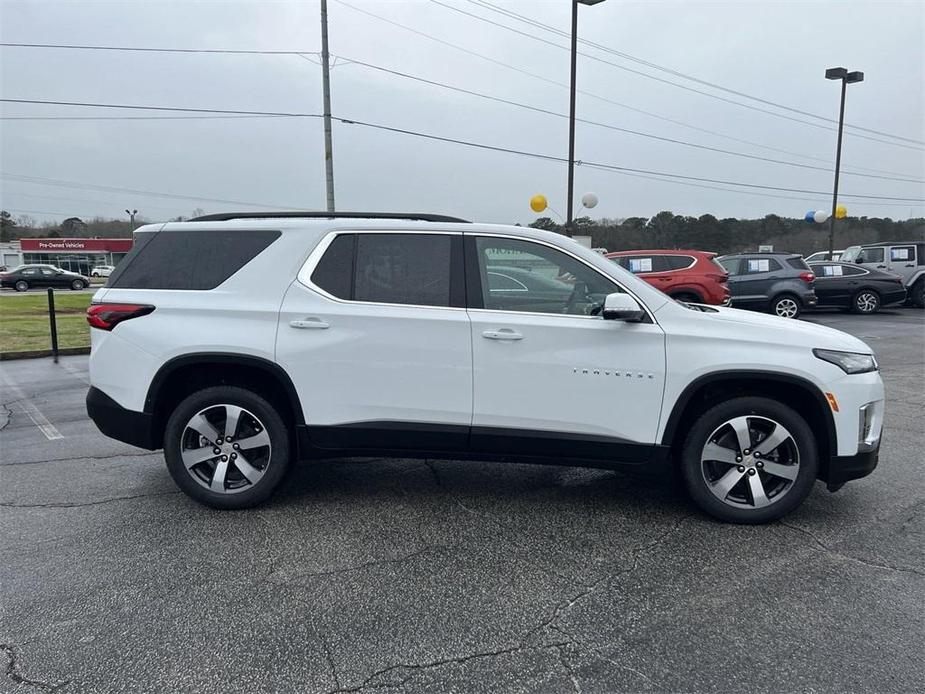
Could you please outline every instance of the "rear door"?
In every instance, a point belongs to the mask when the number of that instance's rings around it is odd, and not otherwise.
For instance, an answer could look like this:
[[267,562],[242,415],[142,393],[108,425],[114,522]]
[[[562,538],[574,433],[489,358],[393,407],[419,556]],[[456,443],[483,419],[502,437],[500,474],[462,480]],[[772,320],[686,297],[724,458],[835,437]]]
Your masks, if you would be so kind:
[[288,371],[299,393],[312,442],[319,447],[337,449],[385,448],[389,449],[462,450],[467,443],[472,413],[472,351],[463,274],[461,233],[372,231],[333,232],[320,242],[283,298],[277,335],[276,360]]
[[889,247],[886,259],[887,270],[899,276],[903,277],[904,285],[908,283],[917,270],[916,245],[912,244],[906,245],[897,245]]
[[865,273],[865,270],[842,265],[838,263],[814,263],[810,267],[816,277],[814,285],[817,298],[819,305],[840,306],[847,305],[853,293],[852,287],[857,285],[857,276],[849,272],[855,270],[859,273]]
[[769,293],[773,284],[782,277],[785,271],[778,259],[772,257],[752,256],[743,259],[740,276],[737,278],[738,290],[736,303],[756,307],[765,307],[770,299]]

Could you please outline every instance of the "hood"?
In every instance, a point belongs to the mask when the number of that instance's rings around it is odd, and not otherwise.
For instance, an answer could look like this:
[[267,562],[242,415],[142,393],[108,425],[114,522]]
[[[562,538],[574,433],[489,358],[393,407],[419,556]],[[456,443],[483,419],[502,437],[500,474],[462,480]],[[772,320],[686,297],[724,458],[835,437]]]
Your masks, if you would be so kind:
[[[718,306],[711,306],[707,312],[699,312],[695,314],[702,322],[714,322],[719,333],[723,327],[738,332],[740,337],[750,337],[758,340],[782,344],[869,354],[874,354],[873,349],[860,339],[842,331],[800,320],[789,319],[757,312]],[[663,310],[692,312],[690,310],[671,301]]]

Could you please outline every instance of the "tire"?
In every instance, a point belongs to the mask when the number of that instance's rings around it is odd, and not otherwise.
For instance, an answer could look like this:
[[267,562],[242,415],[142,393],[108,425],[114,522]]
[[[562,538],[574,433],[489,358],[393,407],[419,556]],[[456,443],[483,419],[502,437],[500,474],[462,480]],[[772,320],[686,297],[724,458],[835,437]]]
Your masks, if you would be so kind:
[[71,290],[80,290],[85,289],[86,285],[83,281],[78,279],[79,280],[74,280],[71,284]]
[[919,308],[925,308],[925,278],[920,278],[913,286],[910,291],[910,301],[913,306]]
[[29,288],[29,284],[24,280],[17,280],[14,285],[15,290],[19,292],[26,292]]
[[[812,489],[818,470],[818,457],[815,436],[806,421],[794,410],[778,401],[762,397],[738,397],[716,405],[703,414],[693,425],[685,438],[681,455],[681,469],[688,494],[703,511],[725,522],[748,524],[765,523],[782,517],[802,503]],[[747,433],[749,446],[754,444],[761,456],[755,459],[753,448],[742,448],[738,434],[739,430]],[[768,450],[762,450],[762,442],[774,436],[787,437]]]
[[[290,439],[289,432],[278,410],[263,397],[247,389],[235,386],[217,386],[198,391],[185,398],[169,416],[164,435],[164,454],[169,472],[182,491],[201,503],[218,509],[242,509],[257,505],[269,498],[284,476],[290,464]],[[224,440],[230,413],[237,418],[232,443]],[[223,474],[223,480],[216,480],[216,474]],[[208,435],[202,439],[201,430]],[[209,445],[201,445],[205,439]]]
[[94,273],[91,273],[91,277],[99,277],[100,275],[100,274],[96,272],[92,272]]
[[875,290],[869,289],[862,289],[855,294],[852,298],[851,310],[857,313],[867,315],[875,313],[881,309],[881,300],[879,295]]
[[782,318],[795,319],[799,316],[802,311],[802,305],[799,299],[795,296],[791,294],[782,294],[773,299],[770,306],[770,313]]
[[688,292],[682,292],[680,293],[671,295],[675,300],[684,302],[689,303],[695,303],[700,304],[705,303],[700,297],[695,294]]

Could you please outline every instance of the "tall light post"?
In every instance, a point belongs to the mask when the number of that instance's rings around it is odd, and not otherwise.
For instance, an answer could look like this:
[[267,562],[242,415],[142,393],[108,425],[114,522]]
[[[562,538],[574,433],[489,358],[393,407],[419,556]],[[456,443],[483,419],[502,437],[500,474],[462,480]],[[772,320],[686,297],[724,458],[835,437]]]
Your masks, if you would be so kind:
[[841,88],[840,111],[839,115],[835,169],[834,184],[829,234],[829,258],[833,258],[834,246],[834,236],[840,167],[846,92],[847,85],[851,83],[862,82],[864,78],[864,73],[859,71],[848,72],[844,67],[826,69],[825,78],[831,80],[841,80]]
[[135,216],[139,210],[135,209],[133,210],[125,209],[125,211],[130,217],[130,223],[131,231],[134,231],[135,227]]
[[566,232],[568,236],[574,235],[573,214],[574,172],[575,122],[576,96],[577,37],[578,8],[579,4],[591,6],[598,4],[605,0],[572,0],[571,37],[570,95],[569,128],[569,151],[567,197]]

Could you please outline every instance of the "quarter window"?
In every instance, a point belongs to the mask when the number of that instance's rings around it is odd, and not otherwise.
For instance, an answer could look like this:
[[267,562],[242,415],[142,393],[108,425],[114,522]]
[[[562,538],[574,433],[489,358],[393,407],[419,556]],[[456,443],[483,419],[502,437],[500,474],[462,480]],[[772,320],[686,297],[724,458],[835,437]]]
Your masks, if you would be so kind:
[[[571,315],[598,315],[607,294],[622,291],[617,285],[580,261],[560,251],[543,245],[521,240],[480,237],[475,240],[481,281],[483,307],[487,309]],[[516,285],[519,291],[512,290]]]

